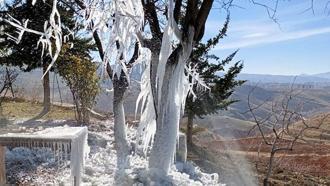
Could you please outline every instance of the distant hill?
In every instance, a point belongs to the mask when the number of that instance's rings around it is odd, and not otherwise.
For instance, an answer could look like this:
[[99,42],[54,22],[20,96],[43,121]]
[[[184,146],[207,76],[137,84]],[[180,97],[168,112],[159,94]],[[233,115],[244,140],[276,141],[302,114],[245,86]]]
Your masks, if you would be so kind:
[[[235,118],[228,116],[224,116],[217,114],[213,114],[215,115],[209,115],[202,119],[197,119],[194,123],[198,124],[198,126],[204,127],[206,128],[213,133],[222,137],[223,138],[228,139],[245,138],[243,137],[253,136],[257,134],[258,132],[255,127],[255,123],[248,121]],[[270,130],[265,129],[264,131],[268,132]]]
[[[255,89],[256,83],[247,83],[240,87],[236,88],[233,94],[232,98],[240,101],[231,105],[228,110],[219,112],[218,116],[226,116],[237,119],[244,120],[252,120],[251,116],[248,111],[247,97],[250,91],[254,88],[254,91],[251,97],[251,105],[258,105],[264,102],[270,102],[276,99],[283,94],[283,91],[287,90],[292,82],[289,81],[294,79],[294,76],[261,75],[243,74],[238,78],[252,80],[263,79],[264,82],[270,81],[277,82],[275,81],[288,82],[286,83],[259,83]],[[297,88],[300,92],[296,99],[296,103],[303,102],[304,104],[303,111],[305,114],[312,115],[319,112],[325,112],[330,111],[330,79],[319,77],[309,77],[309,75],[301,75],[296,79]],[[21,72],[15,84],[15,86],[18,91],[18,96],[23,96],[29,99],[36,100],[42,100],[43,93],[42,90],[42,80],[41,82],[42,71],[39,69],[25,73]],[[58,79],[59,85],[57,85],[57,81],[54,81],[54,74],[51,73],[50,78],[51,86],[54,90],[50,98],[56,102],[60,102],[59,93],[60,88],[62,98],[64,102],[71,103],[72,99],[71,93],[59,76]],[[100,84],[103,88],[101,93],[97,99],[97,104],[94,109],[99,111],[108,112],[112,110],[112,92],[104,92],[104,88],[111,89],[111,84],[107,79]],[[134,114],[135,108],[135,102],[140,89],[137,84],[133,82],[131,87],[127,93],[127,98],[125,101],[126,112],[129,114]],[[307,82],[313,80],[318,81],[322,86],[313,86],[306,88],[299,86],[298,82]],[[265,117],[269,112],[270,108],[266,107],[260,109],[256,112],[257,116],[261,118]],[[136,68],[133,73],[132,78],[139,79],[140,68]],[[330,73],[324,73],[319,76],[325,76]],[[303,81],[297,81],[301,78]],[[328,84],[329,81],[329,86],[324,86]]]
[[284,75],[278,75],[258,74],[247,74],[243,73],[238,75],[238,79],[247,80],[251,82],[270,83],[294,83],[292,82],[299,83],[330,83],[330,73],[319,74],[313,75],[300,75],[296,76]]
[[317,77],[330,79],[330,72],[325,72],[327,73],[322,73],[311,75]]
[[[280,98],[287,89],[284,87],[279,88],[269,87],[257,87],[247,84],[237,88],[236,89],[231,99],[240,100],[232,105],[227,110],[221,111],[217,114],[206,116],[202,119],[196,119],[195,123],[206,128],[216,134],[224,138],[230,139],[231,138],[241,138],[246,137],[249,135],[253,135],[257,132],[255,130],[249,131],[252,127],[254,125],[252,116],[249,111],[247,99],[249,93],[254,89],[250,99],[252,107],[259,107],[254,112],[258,119],[260,120],[268,117],[272,110],[271,106],[273,101]],[[330,88],[326,87],[321,87],[323,88],[299,89],[296,90],[300,93],[296,95],[292,101],[292,105],[297,105],[302,104],[301,110],[298,111],[307,117],[309,117],[319,113],[330,112]],[[263,104],[262,108],[257,106]]]
[[[271,109],[271,104],[274,100],[279,99],[283,94],[289,90],[288,87],[256,87],[252,85],[246,84],[236,89],[231,99],[239,100],[239,101],[231,105],[229,110],[232,114],[230,116],[240,119],[245,119],[249,120],[252,119],[248,111],[248,101],[247,103],[248,94],[254,89],[251,95],[250,101],[252,106],[254,107],[263,103],[266,102],[267,104],[257,110],[256,111],[256,115],[261,118],[266,117],[269,113]],[[318,87],[316,88],[305,89],[301,88],[296,88],[297,95],[295,95],[293,101],[292,99],[292,104],[302,104],[301,112],[306,115],[312,115],[316,113],[325,112],[330,111],[330,87]]]

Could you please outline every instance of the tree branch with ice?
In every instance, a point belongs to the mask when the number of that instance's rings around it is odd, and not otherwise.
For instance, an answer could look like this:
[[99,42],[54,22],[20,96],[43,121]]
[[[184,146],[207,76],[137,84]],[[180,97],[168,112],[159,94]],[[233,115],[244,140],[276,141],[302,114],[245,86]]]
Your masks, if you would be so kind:
[[[22,22],[19,21],[9,15],[8,14],[8,18],[4,18],[4,21],[9,24],[16,28],[17,28],[17,32],[18,36],[13,36],[7,33],[5,34],[13,40],[18,44],[21,40],[25,32],[29,32],[40,36],[38,43],[38,47],[41,43],[42,57],[43,57],[45,51],[47,51],[47,55],[49,55],[52,60],[45,74],[47,73],[55,62],[59,55],[62,47],[63,37],[62,27],[60,15],[57,9],[57,0],[53,0],[52,9],[51,14],[50,12],[49,20],[44,23],[43,31],[39,31],[28,28],[29,19]],[[36,0],[32,1],[32,5],[36,4]]]

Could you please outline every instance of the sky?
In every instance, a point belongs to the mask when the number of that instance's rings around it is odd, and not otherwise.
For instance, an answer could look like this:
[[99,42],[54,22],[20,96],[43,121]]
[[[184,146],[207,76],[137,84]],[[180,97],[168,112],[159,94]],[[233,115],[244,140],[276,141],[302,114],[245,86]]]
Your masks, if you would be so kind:
[[[314,12],[310,9],[311,5],[311,0],[298,0],[284,1],[280,0],[277,8],[276,17],[278,24],[269,18],[267,11],[264,7],[252,3],[248,0],[235,0],[235,4],[240,7],[232,7],[230,12],[231,18],[227,35],[211,52],[223,58],[239,48],[239,51],[235,59],[244,61],[243,73],[269,74],[288,75],[311,74],[330,72],[330,14],[330,3],[327,10],[327,0],[314,1]],[[204,40],[215,35],[224,23],[226,14],[223,10],[219,9],[220,5],[215,3],[214,7],[207,22],[205,30]],[[271,7],[275,6],[274,1],[270,0],[254,0],[257,2],[262,2]]]
[[[230,9],[231,19],[227,36],[211,51],[220,57],[224,58],[236,50],[240,49],[235,59],[244,61],[243,73],[270,74],[289,75],[312,74],[330,72],[330,2],[327,7],[328,0],[320,0],[314,1],[313,7],[314,12],[310,9],[312,0],[279,0],[276,15],[277,23],[270,19],[264,6],[254,4],[249,0],[234,0],[235,6]],[[216,0],[206,24],[204,40],[217,34],[218,30],[222,27],[227,14],[224,10],[219,8],[220,4]],[[276,0],[253,0],[257,2],[263,3],[274,8]]]

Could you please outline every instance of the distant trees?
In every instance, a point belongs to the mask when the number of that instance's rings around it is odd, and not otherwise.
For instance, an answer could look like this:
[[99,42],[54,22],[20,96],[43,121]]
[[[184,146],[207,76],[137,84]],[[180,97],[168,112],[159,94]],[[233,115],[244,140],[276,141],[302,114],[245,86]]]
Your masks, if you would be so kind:
[[15,81],[16,81],[19,74],[19,72],[15,69],[10,68],[6,67],[0,66],[0,121],[1,125],[8,123],[8,120],[4,117],[3,112],[3,102],[6,98],[8,91],[12,92],[11,93],[11,95],[14,99],[15,96],[13,88]]
[[248,95],[248,107],[253,119],[256,124],[252,129],[257,128],[260,133],[261,143],[259,148],[259,152],[262,145],[264,145],[268,148],[269,158],[267,165],[267,170],[265,176],[263,180],[263,185],[266,186],[270,185],[269,180],[273,169],[275,165],[275,157],[276,153],[283,152],[293,151],[296,144],[297,143],[304,140],[304,134],[309,130],[318,130],[324,124],[326,120],[330,115],[328,114],[323,115],[316,120],[315,121],[311,121],[305,118],[303,114],[303,104],[298,102],[295,99],[299,93],[293,89],[293,84],[290,89],[284,93],[279,99],[272,102],[271,107],[270,113],[264,118],[260,118],[256,115],[256,111],[261,108],[266,104],[270,103],[262,103],[258,105],[252,105],[251,101],[251,97],[253,93],[254,89],[251,90]]
[[193,124],[193,120],[196,116],[201,118],[206,115],[217,113],[220,109],[225,109],[236,100],[229,99],[233,92],[233,88],[242,84],[244,81],[234,79],[243,68],[243,64],[239,61],[229,68],[227,72],[223,74],[219,74],[225,70],[224,66],[231,62],[237,52],[236,51],[223,60],[222,60],[217,56],[208,53],[226,34],[229,22],[229,16],[228,16],[224,25],[217,35],[210,39],[205,43],[200,42],[194,49],[190,57],[191,63],[189,64],[192,69],[195,65],[197,71],[203,79],[204,82],[208,87],[210,89],[200,88],[199,83],[193,84],[193,94],[188,95],[186,99],[185,114],[188,120],[186,129],[187,143],[188,147],[192,146]]

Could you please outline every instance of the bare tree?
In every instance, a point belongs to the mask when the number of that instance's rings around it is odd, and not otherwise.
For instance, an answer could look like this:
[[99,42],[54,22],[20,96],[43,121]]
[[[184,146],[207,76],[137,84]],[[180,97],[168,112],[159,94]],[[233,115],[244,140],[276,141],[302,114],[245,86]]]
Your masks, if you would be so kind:
[[[307,130],[315,129],[319,129],[329,115],[329,114],[322,116],[320,120],[316,121],[307,120],[303,114],[303,103],[299,103],[295,99],[299,94],[300,92],[294,89],[294,85],[292,84],[290,89],[286,92],[278,99],[269,103],[264,103],[257,105],[252,105],[251,101],[251,97],[254,90],[256,86],[249,92],[248,97],[248,107],[253,119],[256,124],[252,129],[257,128],[260,133],[262,141],[259,147],[258,153],[258,157],[259,157],[261,145],[265,145],[269,147],[269,159],[267,165],[267,169],[266,174],[263,180],[263,185],[265,186],[269,185],[269,179],[272,173],[274,165],[275,158],[275,154],[279,152],[286,152],[293,151],[296,143],[300,141],[304,141],[304,135]],[[255,111],[268,104],[271,104],[271,109],[268,115],[264,118],[259,118]]]
[[4,100],[6,96],[8,91],[10,91],[12,95],[13,99],[15,97],[13,87],[13,85],[17,78],[19,74],[16,69],[11,69],[7,67],[0,69],[0,81],[1,85],[0,96],[0,123],[8,123],[8,120],[3,117],[4,116],[3,113],[2,103]]
[[[278,17],[277,16],[280,4],[283,3],[289,2],[291,1],[279,0],[270,1],[254,0],[249,0],[252,4],[258,6],[262,7],[266,11],[269,18],[273,21],[279,25]],[[313,15],[315,15],[315,11],[316,13],[317,11],[316,7],[325,7],[322,9],[323,8],[319,9],[319,10],[323,11],[325,14],[330,15],[330,2],[329,0],[325,1],[321,1],[309,0],[309,3],[308,0],[305,8],[304,6],[300,13],[310,13]]]
[[18,70],[7,68],[9,67],[5,67],[5,68],[1,70],[0,80],[2,84],[1,83],[0,95],[2,95],[0,102],[0,106],[3,100],[6,96],[8,91],[10,91],[12,95],[12,97],[16,97],[15,96],[13,88],[13,85],[17,78],[19,74],[17,71]]

